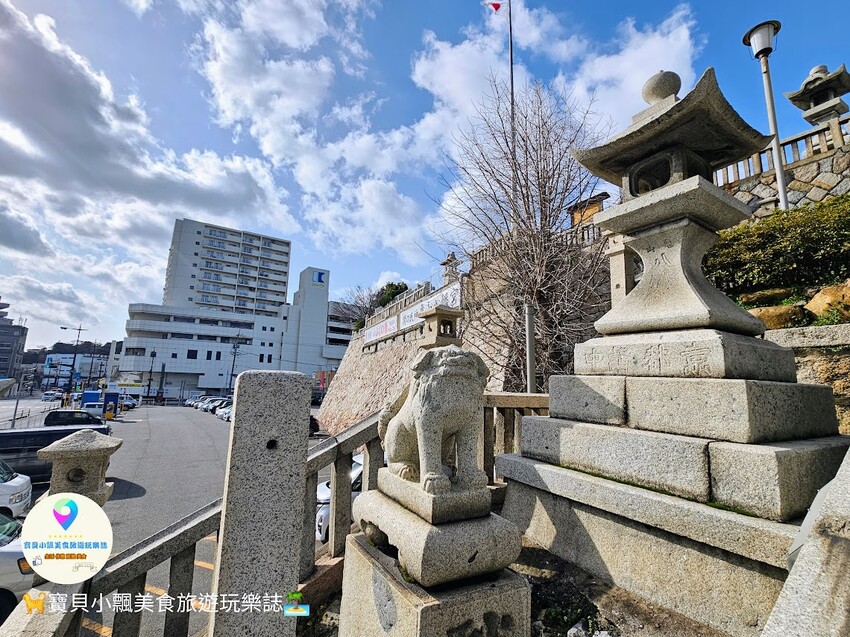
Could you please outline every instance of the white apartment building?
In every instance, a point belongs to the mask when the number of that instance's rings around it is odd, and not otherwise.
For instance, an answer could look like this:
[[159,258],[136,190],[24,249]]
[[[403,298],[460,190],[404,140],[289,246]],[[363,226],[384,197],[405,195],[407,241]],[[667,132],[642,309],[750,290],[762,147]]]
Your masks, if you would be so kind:
[[[339,303],[328,301],[330,272],[312,267],[300,272],[299,285],[292,305],[285,304],[286,277],[289,261],[289,241],[183,219],[177,221],[170,251],[163,304],[130,304],[124,343],[114,343],[111,352],[118,357],[117,369],[109,378],[115,390],[143,396],[156,395],[160,390],[165,398],[183,398],[193,391],[225,395],[233,388],[237,374],[248,369],[300,371],[308,375],[338,368],[351,335],[352,323],[343,317]],[[259,256],[247,257],[244,249],[259,245]],[[257,260],[256,267],[243,262],[250,257]],[[225,248],[210,245],[210,241],[225,243]],[[265,261],[273,251],[279,258]]]
[[177,219],[175,223],[166,272],[163,301],[166,306],[193,307],[272,317],[277,316],[278,308],[286,304],[291,243],[286,240],[187,219]]

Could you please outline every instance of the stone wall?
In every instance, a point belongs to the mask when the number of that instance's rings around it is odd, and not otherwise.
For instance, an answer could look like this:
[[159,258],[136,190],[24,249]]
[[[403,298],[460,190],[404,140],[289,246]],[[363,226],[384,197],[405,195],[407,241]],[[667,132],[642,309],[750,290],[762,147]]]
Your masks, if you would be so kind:
[[[850,146],[846,145],[840,148],[786,165],[787,195],[791,208],[819,202],[826,198],[850,192]],[[772,170],[723,186],[728,192],[747,205],[759,216],[770,214],[777,204],[776,173]],[[768,200],[765,204],[759,205],[763,200]]]
[[794,328],[766,331],[764,338],[794,350],[797,367],[798,382],[824,384],[831,386],[834,393],[841,434],[850,434],[850,324],[829,326]]

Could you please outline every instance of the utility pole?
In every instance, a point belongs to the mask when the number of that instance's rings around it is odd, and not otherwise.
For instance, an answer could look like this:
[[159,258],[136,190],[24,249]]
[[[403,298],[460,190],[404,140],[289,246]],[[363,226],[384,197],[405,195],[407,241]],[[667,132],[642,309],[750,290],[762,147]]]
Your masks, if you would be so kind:
[[156,352],[154,348],[150,354],[151,362],[149,374],[149,380],[147,385],[147,389],[146,398],[150,399],[153,370],[153,367],[156,356]]
[[60,326],[60,330],[65,330],[76,331],[77,334],[74,346],[73,355],[70,372],[68,389],[68,393],[71,393],[74,389],[75,385],[73,376],[74,377],[77,353],[79,344],[80,334],[83,331],[87,331],[87,328],[82,328],[81,323],[77,328],[64,326]]
[[228,378],[227,392],[230,393],[232,389],[232,384],[235,371],[235,367],[236,359],[239,353],[239,349],[240,345],[239,341],[241,338],[241,332],[239,332],[233,345],[231,350],[232,362],[230,374]]

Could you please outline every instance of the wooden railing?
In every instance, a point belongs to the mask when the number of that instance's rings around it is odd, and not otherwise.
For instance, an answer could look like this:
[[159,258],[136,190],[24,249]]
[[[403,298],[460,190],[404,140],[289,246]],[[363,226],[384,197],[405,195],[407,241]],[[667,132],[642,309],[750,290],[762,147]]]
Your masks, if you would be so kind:
[[[331,465],[328,544],[318,552],[334,558],[343,557],[346,537],[352,530],[351,514],[352,494],[350,476],[354,453],[363,448],[362,492],[377,488],[378,469],[384,465],[384,454],[378,432],[378,414],[375,413],[337,435],[324,440],[309,451],[306,462],[305,508],[301,539],[300,581],[305,582],[316,570],[316,540],[317,490],[320,471]],[[51,595],[65,595],[69,601],[75,595],[86,594],[89,601],[117,592],[134,596],[144,594],[148,572],[161,564],[169,561],[169,580],[167,594],[175,600],[192,593],[196,545],[204,538],[219,531],[223,501],[219,499],[110,559],[102,571],[83,584],[71,585],[45,584],[37,588]],[[491,483],[495,483],[494,461],[495,455],[517,451],[521,432],[521,415],[548,415],[548,394],[486,393],[484,403],[479,464],[487,473]],[[0,637],[79,637],[83,623],[82,611],[71,609],[63,613],[28,614],[23,601],[0,628]],[[136,612],[116,612],[109,634],[115,637],[139,637],[143,614]],[[178,607],[166,612],[163,637],[188,637],[190,612]]]
[[[799,161],[807,160],[850,143],[850,115],[845,115],[800,134],[782,140],[780,144],[783,162],[786,168]],[[715,184],[719,186],[731,186],[742,180],[773,170],[775,165],[772,148],[768,147],[746,159],[722,168],[715,173]]]

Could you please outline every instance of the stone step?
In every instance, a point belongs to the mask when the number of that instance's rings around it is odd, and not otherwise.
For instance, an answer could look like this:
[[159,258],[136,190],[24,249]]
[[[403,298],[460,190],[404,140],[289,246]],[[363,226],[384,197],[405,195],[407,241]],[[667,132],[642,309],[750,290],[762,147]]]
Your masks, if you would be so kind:
[[634,521],[759,562],[783,569],[787,569],[787,552],[799,530],[799,526],[760,519],[614,481],[513,454],[507,454],[496,457],[496,469],[507,480],[509,491],[513,481]]
[[850,436],[833,436],[824,438],[760,445],[751,445],[723,442],[711,442],[709,450],[712,501],[767,519],[785,521],[802,517],[810,507],[819,489],[834,478],[850,446]]
[[694,329],[684,330],[616,335],[592,339],[575,346],[575,373],[579,375],[602,375],[748,379],[796,382],[796,369],[793,350],[765,340],[718,330]]
[[734,379],[601,376],[555,376],[550,379],[550,414],[554,417],[606,424],[626,425],[631,428],[742,443],[758,443],[829,436],[838,434],[838,424],[831,387],[822,385]]
[[704,502],[708,501],[710,493],[708,454],[709,440],[697,438],[539,416],[527,416],[522,419],[521,451],[523,456],[578,470],[601,475],[625,482]]

